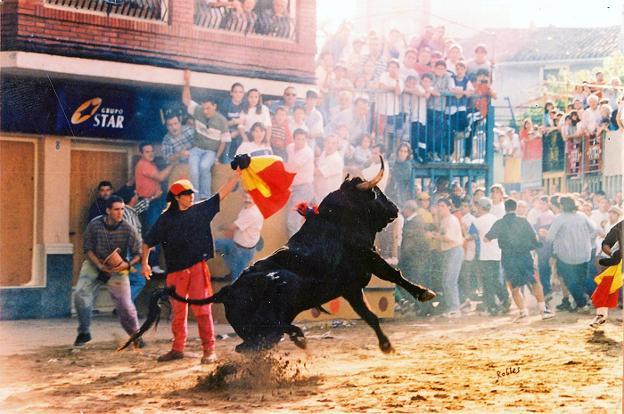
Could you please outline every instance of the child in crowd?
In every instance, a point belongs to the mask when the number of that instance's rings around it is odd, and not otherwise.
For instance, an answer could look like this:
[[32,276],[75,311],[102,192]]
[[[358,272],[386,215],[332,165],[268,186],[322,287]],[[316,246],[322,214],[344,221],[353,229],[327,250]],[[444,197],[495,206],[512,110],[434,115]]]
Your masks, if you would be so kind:
[[285,108],[281,107],[276,110],[272,124],[272,130],[270,139],[270,143],[273,153],[281,157],[286,161],[286,146],[293,142],[292,132],[289,127],[287,113]]
[[353,149],[352,154],[347,154],[346,160],[347,162],[347,166],[351,170],[353,174],[357,174],[363,169],[365,164],[370,160],[371,154],[371,144],[372,140],[370,134],[364,134],[359,137],[356,145]]
[[431,96],[433,76],[429,73],[424,73],[419,86],[417,77],[413,75],[407,75],[404,91],[402,98],[402,110],[406,117],[406,121],[410,123],[410,138],[415,160],[420,163],[424,163],[426,156],[426,150],[425,129],[427,117],[427,107],[426,100]]

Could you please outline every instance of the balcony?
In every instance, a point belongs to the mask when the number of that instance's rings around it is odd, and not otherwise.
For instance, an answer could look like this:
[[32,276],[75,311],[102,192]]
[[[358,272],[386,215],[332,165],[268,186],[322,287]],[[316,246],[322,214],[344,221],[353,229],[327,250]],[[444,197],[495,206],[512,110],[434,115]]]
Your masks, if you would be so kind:
[[229,1],[199,0],[195,2],[194,22],[195,26],[207,29],[225,31],[243,34],[294,40],[295,32],[295,20],[289,16],[294,16],[295,7],[294,0],[277,2],[269,8],[258,5],[252,9],[245,9],[245,2],[241,3]]
[[45,0],[45,5],[97,14],[104,14],[111,16],[160,22],[166,21],[168,17],[167,0]]

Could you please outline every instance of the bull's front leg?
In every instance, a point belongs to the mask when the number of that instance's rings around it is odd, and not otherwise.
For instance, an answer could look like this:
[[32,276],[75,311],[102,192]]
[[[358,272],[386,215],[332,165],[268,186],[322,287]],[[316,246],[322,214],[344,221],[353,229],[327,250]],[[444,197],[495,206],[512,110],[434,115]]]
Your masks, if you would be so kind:
[[368,325],[372,327],[376,334],[379,342],[379,346],[383,353],[388,353],[395,352],[389,340],[381,329],[378,317],[372,312],[366,303],[364,297],[363,292],[361,289],[343,296],[349,303],[353,309]]
[[431,300],[436,296],[435,292],[423,286],[415,284],[403,277],[400,270],[396,269],[389,264],[375,251],[371,250],[368,250],[363,253],[367,259],[370,271],[379,278],[394,283],[407,291],[416,299],[422,302]]

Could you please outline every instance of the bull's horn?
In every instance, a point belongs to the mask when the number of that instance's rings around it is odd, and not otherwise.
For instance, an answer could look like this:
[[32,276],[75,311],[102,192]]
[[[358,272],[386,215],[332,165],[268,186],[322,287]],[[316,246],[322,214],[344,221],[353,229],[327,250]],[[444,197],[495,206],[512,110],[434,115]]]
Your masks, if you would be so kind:
[[371,180],[369,181],[365,181],[359,184],[357,184],[356,189],[364,191],[369,190],[373,188],[380,182],[383,177],[384,171],[384,163],[383,156],[380,155],[381,166],[380,170],[376,176]]

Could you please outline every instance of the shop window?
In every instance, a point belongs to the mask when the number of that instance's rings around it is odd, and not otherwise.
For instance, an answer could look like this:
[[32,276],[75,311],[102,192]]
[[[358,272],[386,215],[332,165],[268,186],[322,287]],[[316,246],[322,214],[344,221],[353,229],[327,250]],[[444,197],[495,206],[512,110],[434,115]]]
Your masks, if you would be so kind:
[[156,21],[166,21],[168,13],[167,0],[45,0],[45,4],[52,6],[57,6],[72,9],[78,11],[100,13],[111,16]]
[[203,28],[220,30],[250,35],[256,35],[294,40],[295,32],[295,23],[296,7],[295,0],[259,0],[255,2],[251,0],[195,0],[194,21],[195,25]]

